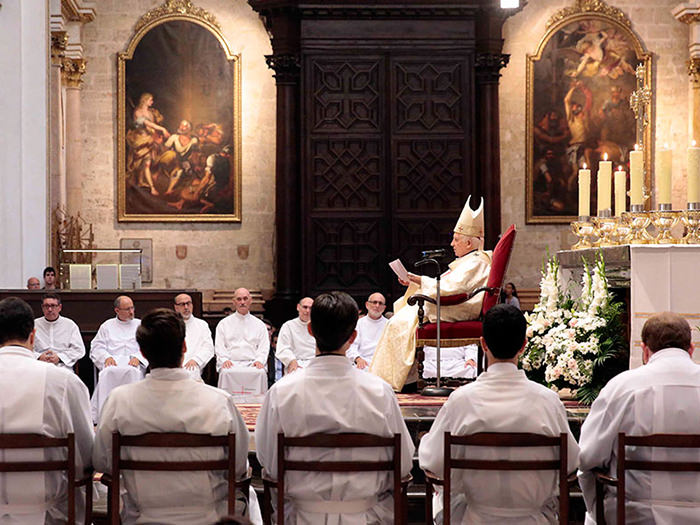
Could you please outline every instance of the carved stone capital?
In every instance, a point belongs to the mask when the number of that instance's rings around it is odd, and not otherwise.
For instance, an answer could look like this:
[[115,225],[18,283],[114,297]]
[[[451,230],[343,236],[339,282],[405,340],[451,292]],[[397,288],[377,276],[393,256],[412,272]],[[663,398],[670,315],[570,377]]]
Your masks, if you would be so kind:
[[66,47],[68,42],[68,35],[66,31],[51,31],[51,57],[52,65],[57,66],[62,66],[63,59],[65,56]]
[[687,63],[687,67],[688,73],[690,77],[691,83],[694,88],[700,88],[700,57],[696,57],[690,59]]
[[299,55],[294,53],[287,53],[283,54],[265,55],[267,66],[275,72],[274,76],[278,83],[283,82],[298,82],[300,75],[300,62]]
[[63,67],[62,72],[62,78],[66,87],[73,88],[80,88],[83,81],[82,78],[86,70],[86,60],[81,58],[64,58],[62,63]]
[[500,70],[505,67],[506,67],[510,59],[510,54],[492,53],[477,53],[475,59],[475,68],[477,77],[483,81],[493,81],[497,82],[501,75]]

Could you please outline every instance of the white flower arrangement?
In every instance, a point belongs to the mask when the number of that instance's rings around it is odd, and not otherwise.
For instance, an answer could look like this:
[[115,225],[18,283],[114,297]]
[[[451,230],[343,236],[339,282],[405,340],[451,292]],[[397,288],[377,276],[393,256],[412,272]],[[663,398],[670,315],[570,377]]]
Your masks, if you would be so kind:
[[617,354],[622,343],[619,326],[620,304],[614,302],[609,291],[603,260],[600,256],[592,269],[585,265],[581,285],[581,297],[575,301],[569,293],[562,290],[559,281],[559,262],[553,257],[547,261],[543,270],[540,299],[532,313],[526,314],[528,343],[521,357],[521,365],[531,378],[539,381],[555,390],[570,388],[578,399],[584,402],[592,402],[604,384],[597,384],[596,367]]

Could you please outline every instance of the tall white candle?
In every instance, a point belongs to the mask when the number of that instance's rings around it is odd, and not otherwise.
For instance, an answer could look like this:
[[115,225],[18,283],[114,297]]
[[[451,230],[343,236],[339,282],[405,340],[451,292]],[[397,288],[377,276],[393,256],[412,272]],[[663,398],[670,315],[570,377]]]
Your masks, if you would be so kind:
[[656,175],[657,201],[658,204],[671,204],[671,180],[672,158],[672,153],[666,144],[663,149],[661,149],[657,152],[655,169]]
[[620,166],[614,175],[615,201],[615,216],[621,216],[622,212],[626,211],[626,179],[627,175],[626,172],[622,171],[622,166]]
[[687,197],[688,203],[695,203],[700,202],[700,146],[699,148],[694,140],[688,149],[687,170]]
[[635,145],[635,150],[630,152],[630,205],[643,205],[644,200],[643,191],[643,151],[639,149],[637,145]]
[[591,170],[586,168],[584,163],[583,169],[579,169],[578,176],[579,189],[578,212],[579,217],[585,217],[590,216],[590,194],[591,174]]
[[604,154],[604,160],[599,162],[599,166],[597,180],[597,210],[599,215],[602,210],[611,209],[612,173],[612,162],[607,160],[607,154]]

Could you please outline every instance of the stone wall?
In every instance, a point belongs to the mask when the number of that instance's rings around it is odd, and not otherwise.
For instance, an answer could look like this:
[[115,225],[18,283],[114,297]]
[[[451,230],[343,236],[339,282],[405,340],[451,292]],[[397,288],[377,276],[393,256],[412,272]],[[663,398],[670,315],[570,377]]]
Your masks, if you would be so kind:
[[[535,52],[540,41],[546,31],[545,24],[552,15],[561,8],[574,5],[574,0],[530,0],[521,12],[508,19],[504,27],[505,52],[511,55],[510,62],[501,79],[500,88],[502,221],[503,228],[512,223],[518,226],[519,232],[507,279],[520,287],[531,288],[538,286],[541,263],[547,249],[551,253],[570,247],[573,241],[568,225],[525,225],[525,206],[526,54]],[[636,0],[610,0],[609,4],[621,9],[632,22],[632,28],[649,52],[653,53],[653,73],[654,106],[652,126],[657,147],[667,142],[673,151],[673,202],[675,210],[685,206],[686,149],[688,144],[689,80],[686,70],[688,55],[688,27],[674,18],[670,10],[678,4],[678,0],[658,0],[654,2],[640,2]]]
[[[112,0],[97,2],[97,18],[84,28],[83,43],[88,64],[81,95],[81,114],[83,143],[82,164],[82,216],[95,227],[95,242],[98,247],[118,247],[120,238],[152,238],[154,251],[153,288],[176,288],[232,289],[241,285],[254,289],[268,289],[273,287],[274,220],[275,98],[276,91],[272,72],[266,67],[264,55],[271,53],[269,39],[261,21],[244,0],[196,0],[195,5],[205,9],[216,17],[232,51],[242,57],[242,222],[238,224],[166,223],[118,223],[116,216],[116,207],[117,53],[126,49],[138,19],[150,9],[162,4],[162,0]],[[182,261],[176,257],[176,245],[187,245],[187,256]],[[249,246],[249,255],[245,260],[238,255],[238,246]]]

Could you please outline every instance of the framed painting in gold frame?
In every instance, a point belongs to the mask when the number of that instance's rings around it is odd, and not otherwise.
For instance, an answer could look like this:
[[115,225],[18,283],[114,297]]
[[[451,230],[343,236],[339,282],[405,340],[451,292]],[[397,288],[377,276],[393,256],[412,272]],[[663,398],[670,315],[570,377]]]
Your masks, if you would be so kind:
[[[651,191],[651,103],[645,105],[639,113],[639,122],[630,106],[630,96],[638,88],[637,77],[639,73],[641,86],[648,89],[651,85],[651,57],[631,28],[631,23],[621,11],[598,0],[576,0],[575,5],[558,11],[547,23],[547,29],[534,54],[527,56],[526,157],[526,223],[570,223],[578,218],[578,171],[584,164],[592,170],[593,180],[591,186],[595,188],[598,163],[606,154],[616,170],[620,167],[629,174],[629,152],[638,144],[644,150],[645,182],[646,189]],[[595,210],[595,191],[592,191],[591,209]]]
[[167,0],[164,4],[151,10],[140,19],[125,51],[118,54],[117,208],[119,222],[241,222],[241,154],[240,57],[232,53],[214,16],[186,0]]

